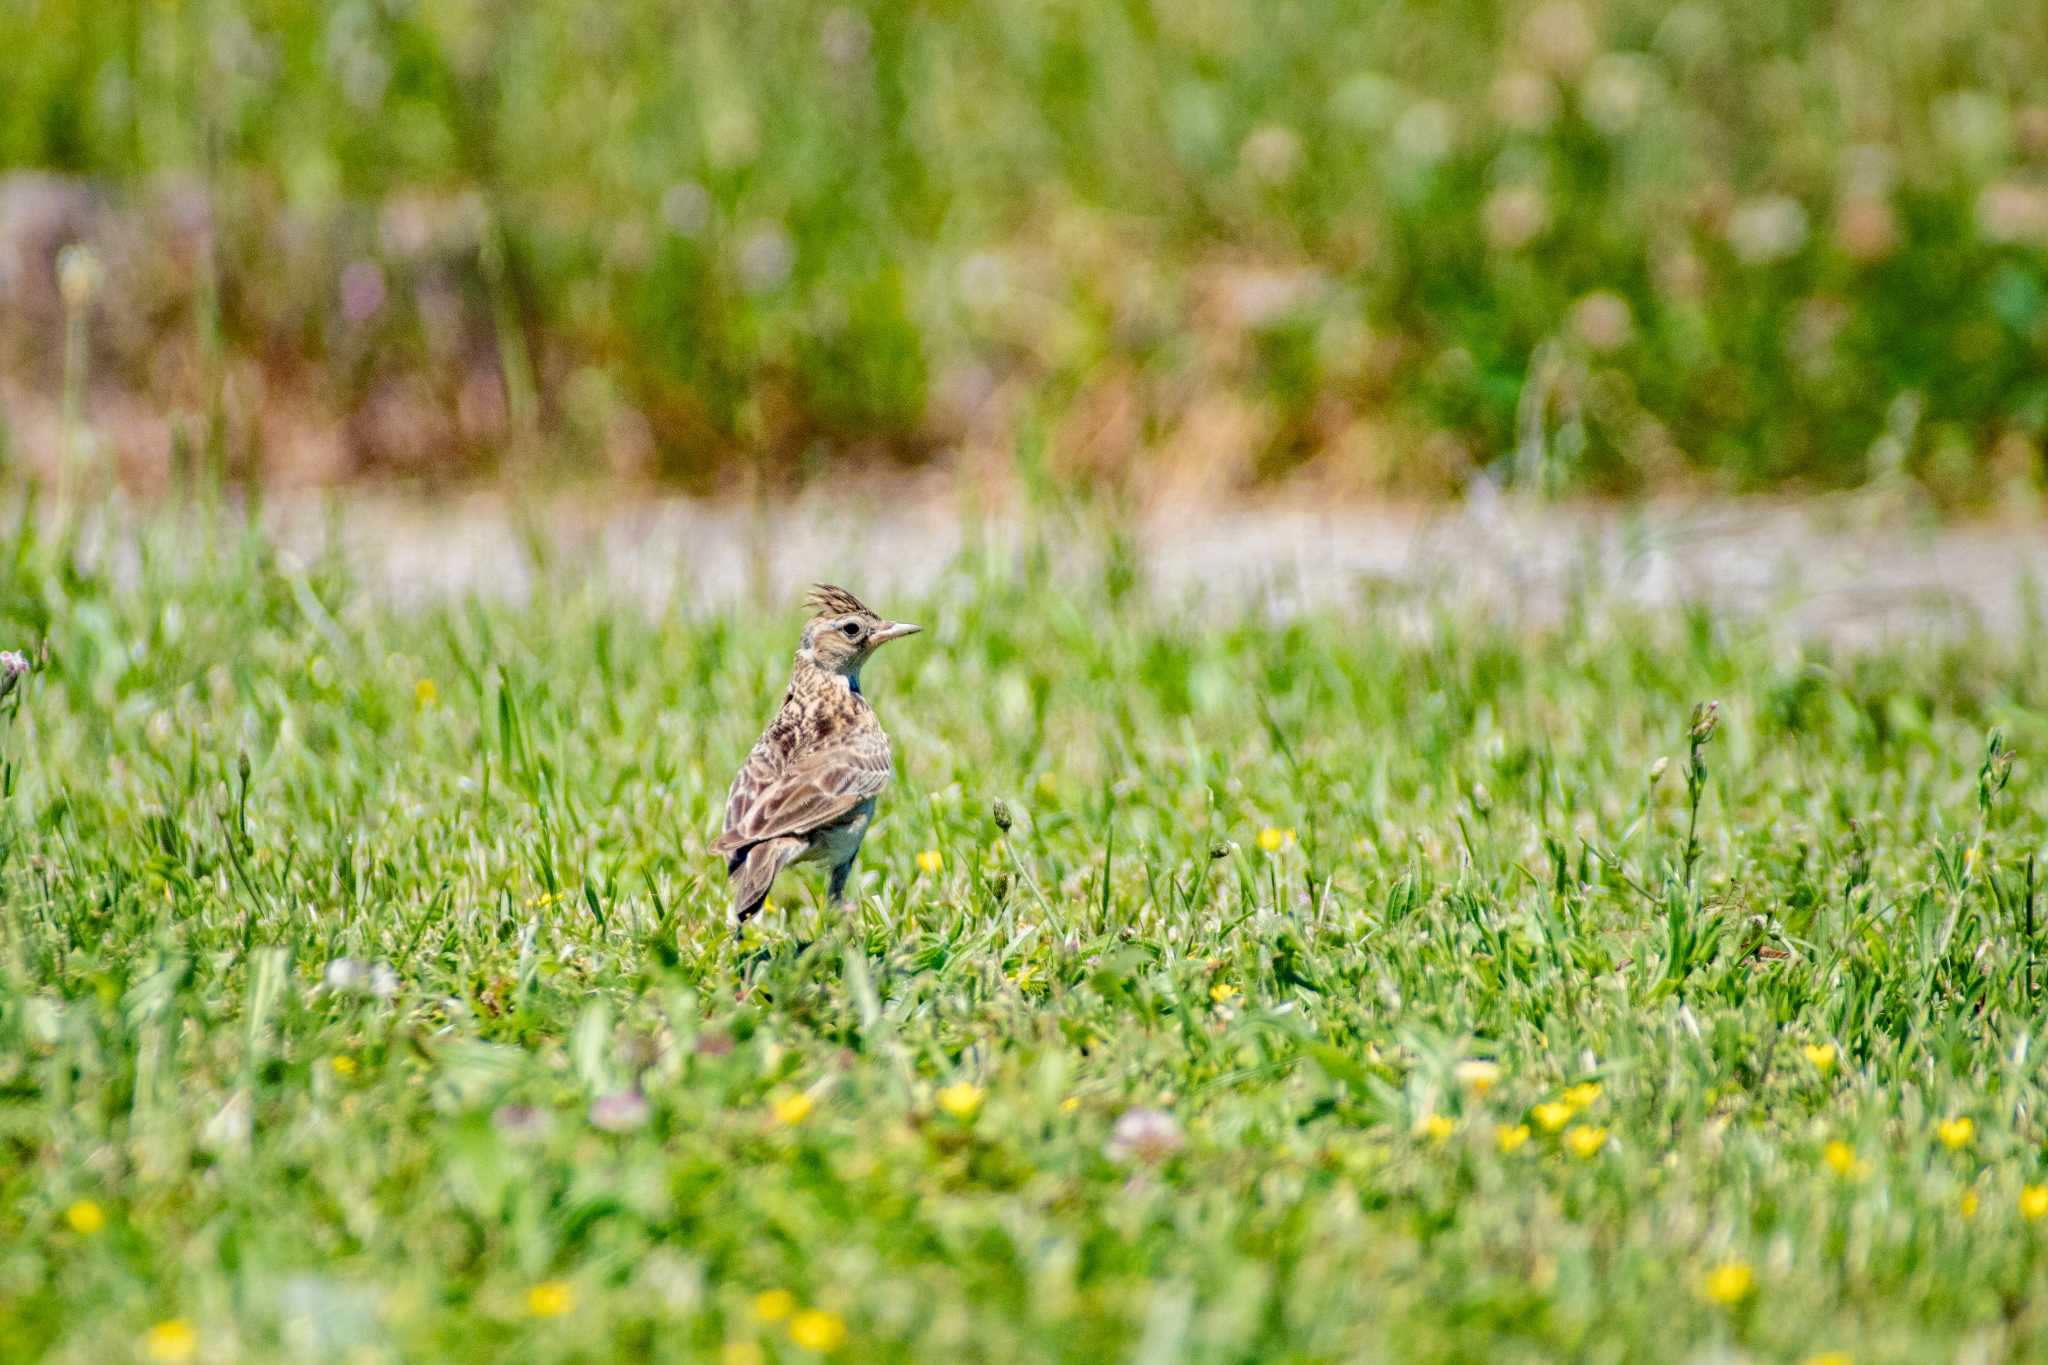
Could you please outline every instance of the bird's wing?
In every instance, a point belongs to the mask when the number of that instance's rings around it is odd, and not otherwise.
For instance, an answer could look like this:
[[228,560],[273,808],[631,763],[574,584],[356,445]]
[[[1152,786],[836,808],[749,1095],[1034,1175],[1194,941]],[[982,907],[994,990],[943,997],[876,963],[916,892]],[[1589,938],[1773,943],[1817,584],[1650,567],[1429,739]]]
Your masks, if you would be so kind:
[[785,769],[787,756],[773,741],[772,730],[758,741],[735,776],[729,790],[724,820],[724,833],[713,847],[719,851],[726,851],[724,845],[741,843],[730,836],[745,823],[749,812],[755,807],[761,794],[772,786]]
[[725,831],[713,845],[713,851],[728,855],[755,842],[787,835],[805,835],[838,822],[886,787],[891,769],[889,740],[879,727],[870,725],[848,732],[835,743],[798,757],[776,771],[772,756],[752,755],[736,778],[728,802]]

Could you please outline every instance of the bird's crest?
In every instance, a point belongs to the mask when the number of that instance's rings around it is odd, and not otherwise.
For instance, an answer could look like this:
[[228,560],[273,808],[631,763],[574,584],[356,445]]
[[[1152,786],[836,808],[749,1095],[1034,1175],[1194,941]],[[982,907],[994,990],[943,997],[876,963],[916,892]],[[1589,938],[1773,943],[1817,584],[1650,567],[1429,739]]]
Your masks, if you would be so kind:
[[816,585],[806,600],[806,605],[816,608],[820,614],[835,615],[872,614],[854,595],[845,589],[834,585],[820,583]]

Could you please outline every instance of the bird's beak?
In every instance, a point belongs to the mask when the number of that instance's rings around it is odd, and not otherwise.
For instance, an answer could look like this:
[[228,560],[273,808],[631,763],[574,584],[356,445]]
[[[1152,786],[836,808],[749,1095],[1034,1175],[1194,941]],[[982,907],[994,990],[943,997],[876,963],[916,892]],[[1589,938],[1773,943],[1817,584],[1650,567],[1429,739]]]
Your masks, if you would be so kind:
[[922,627],[915,624],[899,622],[890,622],[873,632],[870,638],[873,644],[884,643],[920,632]]

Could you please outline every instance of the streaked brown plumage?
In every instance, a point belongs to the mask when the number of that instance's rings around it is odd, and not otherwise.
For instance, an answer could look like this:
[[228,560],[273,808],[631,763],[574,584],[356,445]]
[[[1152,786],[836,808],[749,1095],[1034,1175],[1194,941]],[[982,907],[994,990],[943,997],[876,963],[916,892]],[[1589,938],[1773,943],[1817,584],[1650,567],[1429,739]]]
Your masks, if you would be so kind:
[[879,795],[891,777],[890,743],[860,688],[860,669],[880,644],[917,632],[921,627],[881,619],[846,590],[821,583],[807,601],[816,611],[805,626],[789,685],[777,713],[735,777],[729,793],[723,832],[710,848],[726,860],[734,895],[728,919],[737,938],[745,921],[760,910],[778,873],[792,863],[824,860],[830,867],[829,896],[839,902]]

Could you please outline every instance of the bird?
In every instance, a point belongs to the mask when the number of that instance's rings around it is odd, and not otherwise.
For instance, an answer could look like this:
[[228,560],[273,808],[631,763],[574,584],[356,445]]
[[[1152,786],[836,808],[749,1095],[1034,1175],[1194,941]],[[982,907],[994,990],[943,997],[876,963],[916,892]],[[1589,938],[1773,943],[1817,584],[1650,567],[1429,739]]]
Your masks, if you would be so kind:
[[920,632],[921,626],[881,618],[844,587],[818,583],[805,602],[814,612],[803,628],[788,686],[776,713],[738,771],[729,790],[722,831],[710,851],[725,860],[732,893],[728,922],[736,942],[765,902],[777,874],[794,863],[822,860],[829,869],[829,900],[841,903],[854,861],[892,771],[891,745],[861,687],[861,669],[881,645]]

